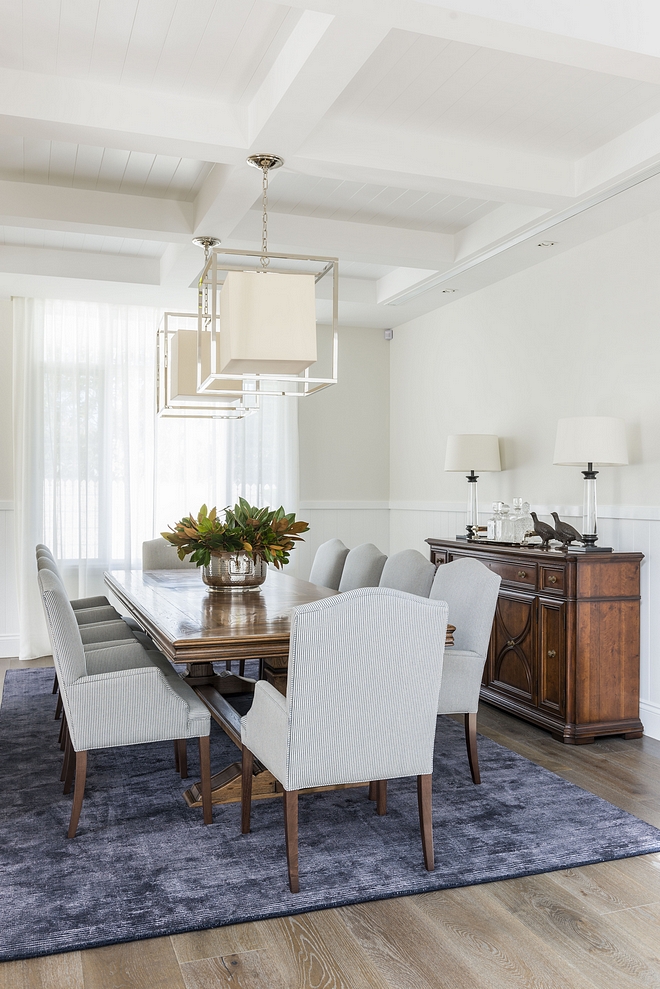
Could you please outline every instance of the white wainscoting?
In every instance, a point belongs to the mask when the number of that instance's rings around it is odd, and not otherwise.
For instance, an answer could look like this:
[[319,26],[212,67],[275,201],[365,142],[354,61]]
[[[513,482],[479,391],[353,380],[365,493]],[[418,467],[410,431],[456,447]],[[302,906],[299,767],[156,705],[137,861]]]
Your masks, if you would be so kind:
[[297,517],[310,523],[310,531],[305,536],[305,541],[298,544],[292,555],[288,571],[303,579],[307,579],[316,550],[324,542],[332,538],[340,538],[350,549],[364,542],[372,542],[389,556],[390,526],[389,502],[385,501],[379,502],[301,501]]
[[0,501],[0,657],[5,658],[18,656],[19,648],[19,632],[15,567],[14,538],[14,518],[13,503]]
[[[653,506],[602,506],[599,510],[599,543],[620,551],[638,551],[644,554],[641,570],[640,715],[647,735],[660,740],[660,592],[660,508]],[[464,504],[433,502],[390,502],[390,553],[406,548],[416,548],[426,554],[429,548],[424,540],[428,537],[453,538],[465,530],[465,508]],[[573,505],[559,507],[559,516],[581,530],[581,508]],[[550,513],[555,507],[534,506],[540,517],[552,524]],[[490,513],[481,513],[480,519],[484,525]]]

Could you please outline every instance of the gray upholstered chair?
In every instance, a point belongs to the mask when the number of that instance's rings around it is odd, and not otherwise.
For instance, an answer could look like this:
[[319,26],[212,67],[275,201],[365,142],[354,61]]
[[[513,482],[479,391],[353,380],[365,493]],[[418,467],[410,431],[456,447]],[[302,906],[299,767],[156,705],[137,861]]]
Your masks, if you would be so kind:
[[436,570],[436,566],[416,550],[408,549],[395,554],[387,559],[380,578],[379,586],[393,588],[423,597],[428,597],[430,592]]
[[374,544],[364,543],[350,550],[346,557],[338,590],[343,592],[365,587],[377,587],[387,558]]
[[346,558],[349,551],[340,539],[334,538],[320,545],[316,552],[309,576],[309,582],[321,586],[338,590]]
[[182,561],[178,557],[176,548],[161,536],[154,539],[144,541],[142,545],[142,570],[180,569],[193,569],[197,566],[187,558]]
[[[298,892],[298,791],[305,788],[376,780],[378,814],[386,811],[386,779],[418,776],[418,804],[426,869],[434,869],[431,792],[434,742],[447,620],[447,605],[387,588],[364,588],[298,607],[292,617],[286,698],[265,680],[257,682],[252,707],[240,723],[243,749],[242,832],[249,832],[253,756],[269,770],[283,786],[287,857],[291,892]],[[405,680],[400,677],[402,664],[406,670]]]
[[75,615],[59,578],[48,569],[41,569],[38,577],[68,728],[71,758],[65,772],[66,783],[70,789],[75,764],[75,789],[68,837],[75,837],[84,795],[88,751],[93,749],[197,737],[199,741],[202,783],[204,823],[211,823],[212,818],[209,745],[210,717],[207,709],[194,692],[174,671],[169,675],[146,656],[142,659],[139,643],[125,645],[143,661],[140,666],[133,666],[129,657],[117,669],[96,673],[91,672],[103,652],[112,652],[105,663],[118,660],[117,649],[85,653]]
[[429,598],[446,601],[449,609],[449,622],[456,627],[453,647],[446,649],[443,676],[438,709],[438,714],[463,714],[468,757],[473,783],[481,783],[478,759],[476,727],[481,683],[497,601],[501,579],[478,560],[464,558],[438,566]]
[[[79,625],[121,620],[121,616],[110,604],[106,596],[94,596],[80,599],[76,599],[70,602],[76,616],[76,620]],[[38,570],[49,569],[58,577],[62,584],[64,583],[58,566],[51,552],[42,544],[38,544],[36,553],[37,565]]]

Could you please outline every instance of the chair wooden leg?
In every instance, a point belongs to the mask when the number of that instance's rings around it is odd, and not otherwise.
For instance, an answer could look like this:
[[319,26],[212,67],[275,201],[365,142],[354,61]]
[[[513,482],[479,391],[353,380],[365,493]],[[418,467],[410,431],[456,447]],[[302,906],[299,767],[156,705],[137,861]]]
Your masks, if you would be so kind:
[[179,773],[179,752],[178,741],[176,738],[173,742],[174,752],[174,756],[175,770]]
[[67,777],[67,771],[72,750],[72,748],[69,734],[67,729],[66,736],[64,754],[60,779],[61,782],[65,782]]
[[432,811],[432,774],[417,776],[417,782],[418,802],[420,827],[425,865],[427,871],[434,871],[434,857]]
[[210,735],[199,736],[199,751],[201,771],[201,780],[202,798],[203,816],[204,824],[208,825],[213,823],[212,812],[211,767],[210,760]]
[[239,676],[243,677],[244,675],[245,677],[245,660],[240,660],[239,663]]
[[251,814],[252,784],[253,776],[253,754],[243,745],[242,752],[242,779],[241,802],[241,834],[250,834]]
[[477,713],[464,714],[465,735],[468,759],[473,783],[477,785],[481,783],[478,758],[477,741]]
[[68,740],[68,758],[65,753],[64,776],[64,782],[63,793],[66,794],[70,793],[73,782],[76,763],[76,755],[69,738]]
[[379,816],[384,816],[387,812],[387,780],[380,780],[375,783],[376,789],[376,811]]
[[75,767],[75,784],[73,804],[69,828],[67,838],[74,838],[76,833],[82,806],[84,795],[86,777],[87,761],[87,751],[76,752]]
[[52,693],[55,694],[58,692],[59,688],[58,679],[57,674],[55,674],[54,679],[52,690]]
[[232,667],[232,661],[228,660],[226,661],[225,662],[225,666],[226,670],[231,671]]
[[299,892],[298,847],[298,790],[283,792],[285,837],[290,890],[293,894]]
[[62,713],[62,697],[61,692],[58,692],[55,713],[54,720],[59,720]]
[[377,781],[371,781],[369,784],[368,795],[368,799],[371,801],[376,801],[377,797]]
[[64,750],[68,728],[65,714],[63,714],[59,732],[58,741],[59,746],[62,751]]
[[180,739],[175,742],[177,747],[178,755],[178,763],[177,767],[182,779],[188,779],[187,754],[187,743],[186,739]]

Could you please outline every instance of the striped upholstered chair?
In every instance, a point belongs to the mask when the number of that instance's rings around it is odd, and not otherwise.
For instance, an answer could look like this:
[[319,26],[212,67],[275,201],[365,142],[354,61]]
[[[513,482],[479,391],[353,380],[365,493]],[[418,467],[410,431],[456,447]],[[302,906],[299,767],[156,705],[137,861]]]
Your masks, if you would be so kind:
[[[38,577],[68,729],[71,749],[75,757],[75,787],[68,837],[73,838],[76,833],[84,796],[88,751],[93,749],[198,737],[199,743],[202,783],[204,824],[212,821],[209,737],[210,717],[207,709],[194,692],[172,669],[169,674],[149,658],[138,642],[128,643],[86,655],[73,609],[57,576],[47,569],[41,569]],[[130,657],[121,657],[120,652],[141,650],[145,654],[140,666],[134,665]],[[100,660],[106,672],[91,672],[90,668],[97,668]],[[108,663],[118,663],[120,667],[108,671]],[[105,658],[98,655],[105,652],[110,653]]]
[[[432,601],[387,588],[363,588],[296,608],[292,618],[286,698],[266,681],[257,681],[252,708],[240,723],[243,749],[242,832],[249,833],[253,756],[268,769],[284,787],[285,829],[290,891],[298,892],[298,791],[304,788],[376,780],[378,814],[386,811],[386,780],[417,775],[420,823],[426,869],[434,869],[431,790],[434,742],[448,610],[444,602]],[[401,676],[402,665],[406,670],[405,680]]]
[[387,558],[374,544],[364,543],[350,550],[345,560],[338,589],[343,592],[366,587],[377,587]]
[[428,598],[436,570],[436,566],[432,563],[418,551],[413,549],[408,549],[395,554],[387,559],[380,578],[379,586],[393,588]]
[[338,590],[346,558],[350,551],[339,538],[333,538],[320,545],[316,552],[309,576],[309,582],[321,586]]
[[[70,602],[76,616],[78,625],[91,624],[97,624],[103,622],[121,620],[121,617],[105,596],[96,596],[79,599],[75,599]],[[37,565],[38,569],[48,568],[57,575],[62,583],[64,583],[59,568],[53,555],[49,548],[43,544],[38,544],[36,548]]]
[[463,558],[438,566],[429,598],[448,602],[449,620],[456,628],[453,647],[445,651],[443,678],[438,707],[438,714],[464,714],[466,744],[471,775],[475,784],[481,783],[478,759],[476,726],[481,683],[498,596],[501,579],[477,559]]

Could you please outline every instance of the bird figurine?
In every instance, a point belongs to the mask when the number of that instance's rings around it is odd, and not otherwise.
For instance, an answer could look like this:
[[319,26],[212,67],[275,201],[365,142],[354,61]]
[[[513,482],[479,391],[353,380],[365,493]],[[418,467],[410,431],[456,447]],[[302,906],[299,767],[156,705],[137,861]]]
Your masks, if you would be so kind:
[[548,524],[539,520],[535,512],[530,512],[531,516],[534,522],[534,533],[542,538],[541,548],[547,548],[551,539],[560,539],[554,528]]
[[564,546],[568,547],[570,543],[576,541],[583,542],[582,536],[574,527],[560,519],[556,511],[551,513],[555,523],[555,529]]

